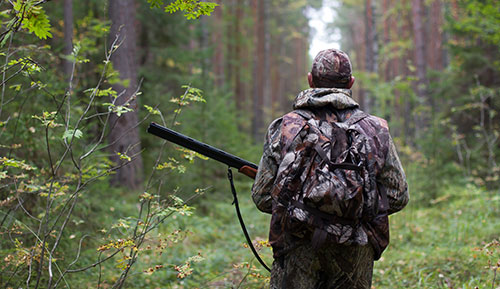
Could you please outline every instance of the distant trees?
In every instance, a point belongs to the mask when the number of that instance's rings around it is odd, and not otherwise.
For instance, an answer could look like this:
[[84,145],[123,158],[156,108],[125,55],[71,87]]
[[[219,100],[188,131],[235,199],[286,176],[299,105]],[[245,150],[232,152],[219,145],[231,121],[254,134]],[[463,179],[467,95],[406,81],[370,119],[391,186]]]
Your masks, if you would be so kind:
[[305,77],[309,65],[308,59],[309,26],[304,11],[313,4],[317,7],[320,3],[296,3],[286,0],[265,1],[261,0],[246,0],[221,2],[221,6],[216,8],[214,17],[209,19],[214,28],[211,39],[212,55],[213,80],[218,90],[225,87],[230,91],[242,120],[241,126],[258,142],[262,141],[264,130],[271,120],[283,112],[291,109],[291,102],[293,98],[306,84]]
[[[371,111],[390,120],[392,133],[401,144],[406,144],[414,153],[409,157],[416,158],[417,153],[423,153],[420,165],[437,173],[457,175],[455,169],[478,184],[496,187],[493,180],[499,180],[491,174],[499,171],[500,143],[499,139],[500,107],[498,100],[500,66],[496,65],[499,59],[497,35],[500,18],[497,1],[489,0],[446,1],[438,0],[427,1],[419,0],[348,0],[341,1],[337,20],[331,25],[342,33],[342,46],[352,57],[354,69],[361,90],[356,90],[354,96]],[[428,184],[435,187],[425,190],[438,191],[438,182],[443,179],[435,177]],[[369,97],[376,99],[377,104],[371,108]],[[374,49],[374,38],[380,49]],[[378,30],[382,37],[373,37]],[[372,53],[379,50],[379,58]],[[364,18],[364,26],[358,24]],[[377,72],[373,65],[381,67]],[[372,9],[380,6],[379,10]]]

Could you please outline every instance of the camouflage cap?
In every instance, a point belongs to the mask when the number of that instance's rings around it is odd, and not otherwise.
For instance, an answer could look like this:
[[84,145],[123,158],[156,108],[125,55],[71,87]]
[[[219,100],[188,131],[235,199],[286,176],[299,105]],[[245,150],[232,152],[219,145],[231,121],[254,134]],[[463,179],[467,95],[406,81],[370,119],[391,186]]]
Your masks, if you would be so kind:
[[347,54],[341,50],[333,49],[325,49],[327,50],[320,51],[313,61],[311,73],[314,85],[319,88],[347,88],[350,82],[352,70],[351,63]]

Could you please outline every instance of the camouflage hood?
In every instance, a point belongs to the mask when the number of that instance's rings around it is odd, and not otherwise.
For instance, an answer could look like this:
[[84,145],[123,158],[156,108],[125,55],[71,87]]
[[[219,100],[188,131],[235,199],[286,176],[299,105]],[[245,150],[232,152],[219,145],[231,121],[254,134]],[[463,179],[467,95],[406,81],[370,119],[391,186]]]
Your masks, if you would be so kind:
[[340,110],[350,108],[355,108],[359,107],[358,103],[353,99],[351,97],[353,92],[349,89],[331,88],[312,88],[303,91],[299,93],[294,102],[293,107],[295,109],[303,108],[320,107],[325,106],[331,104],[335,108]]

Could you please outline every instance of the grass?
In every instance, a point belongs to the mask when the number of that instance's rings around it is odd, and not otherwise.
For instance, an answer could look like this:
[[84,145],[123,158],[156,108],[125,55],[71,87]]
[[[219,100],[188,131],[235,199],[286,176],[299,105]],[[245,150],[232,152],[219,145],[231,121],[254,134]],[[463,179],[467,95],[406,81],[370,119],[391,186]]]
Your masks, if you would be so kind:
[[418,206],[412,203],[403,211],[391,217],[391,244],[381,261],[377,262],[374,269],[374,288],[498,288],[492,286],[494,272],[488,266],[488,260],[495,263],[500,261],[500,253],[498,249],[490,256],[482,249],[489,243],[500,238],[500,196],[491,194],[471,186],[449,188],[440,199],[427,206]]
[[[391,216],[391,243],[380,261],[376,262],[374,269],[373,288],[463,288],[500,288],[500,276],[493,285],[495,264],[500,261],[500,246],[496,245],[486,245],[500,239],[500,196],[480,189],[471,185],[445,187],[436,200],[424,201],[422,190],[411,192],[413,201],[401,212]],[[190,216],[175,215],[169,218],[163,226],[152,232],[140,254],[139,262],[135,265],[124,288],[268,288],[269,274],[256,260],[247,247],[234,210],[229,184],[220,184],[196,200],[194,214]],[[134,211],[138,196],[128,195],[108,194],[108,198],[101,198],[96,204],[93,198],[86,200],[87,205],[77,217],[91,221],[96,213],[101,217],[98,223],[84,230],[98,231],[123,215],[130,215]],[[250,197],[250,183],[242,177],[237,177],[237,185],[242,213],[254,243],[267,240],[270,216],[259,212],[255,207]],[[93,268],[83,273],[67,276],[72,288],[95,288],[99,268]],[[103,288],[108,288],[121,272],[118,260],[121,256],[102,267]],[[84,243],[84,256],[76,268],[94,262],[97,255],[96,249],[102,242],[89,240],[89,244]],[[157,248],[163,244],[158,243],[159,238],[165,238],[180,230],[178,242],[168,242],[161,251]],[[258,243],[261,255],[269,266],[272,262],[272,251]],[[187,262],[191,256],[200,256],[204,259]],[[175,268],[181,268],[186,275],[183,279]],[[81,238],[80,233],[76,233],[75,241]],[[153,273],[147,270],[154,268]]]
[[[490,247],[490,256],[483,248],[489,243],[500,238],[500,196],[490,194],[473,186],[449,187],[440,198],[428,204],[411,203],[401,212],[391,216],[391,244],[380,261],[376,262],[374,270],[373,288],[500,288],[500,281],[496,280],[496,286],[492,287],[494,272],[488,265],[488,260],[494,264],[500,260],[500,247]],[[216,199],[206,195],[200,200],[207,213],[194,215],[177,221],[177,225],[190,231],[188,237],[174,250],[160,257],[165,263],[182,262],[190,256],[200,253],[205,259],[201,262],[193,265],[194,273],[182,280],[176,279],[176,272],[169,269],[151,276],[146,275],[133,277],[129,282],[135,285],[142,283],[150,288],[265,288],[268,281],[268,274],[255,259],[249,249],[244,246],[244,240],[232,204],[229,187],[225,196],[219,192]],[[260,213],[254,206],[249,195],[249,183],[239,184],[239,195],[243,216],[254,241],[267,239],[269,215]],[[270,249],[263,247],[260,252],[269,265],[272,261]]]

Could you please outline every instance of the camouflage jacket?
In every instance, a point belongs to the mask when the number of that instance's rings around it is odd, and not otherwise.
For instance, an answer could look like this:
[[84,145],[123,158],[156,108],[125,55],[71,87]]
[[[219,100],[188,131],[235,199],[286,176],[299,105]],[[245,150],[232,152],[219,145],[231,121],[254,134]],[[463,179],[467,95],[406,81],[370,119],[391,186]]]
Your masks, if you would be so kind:
[[[361,128],[374,139],[372,144],[376,153],[370,158],[369,164],[377,190],[385,190],[389,206],[387,213],[358,228],[351,243],[361,245],[372,244],[377,259],[388,244],[389,240],[389,230],[387,214],[392,214],[402,209],[407,203],[409,199],[406,178],[385,120],[374,116],[370,116],[361,124]],[[272,193],[280,185],[275,182],[280,166],[286,152],[284,148],[294,146],[294,120],[298,116],[293,111],[272,122],[267,133],[258,172],[252,190],[252,198],[259,209],[264,212],[273,214],[271,221],[269,240],[273,248],[275,257],[279,255],[284,246],[290,246],[290,244],[284,245],[282,240],[285,233],[281,225],[283,213],[277,209],[276,197]],[[294,103],[294,109],[307,109],[313,112],[325,110],[325,106],[331,109],[329,119],[342,122],[346,120],[357,111],[359,106],[351,97],[351,90],[345,89],[334,89],[319,88],[305,90],[298,95]]]

